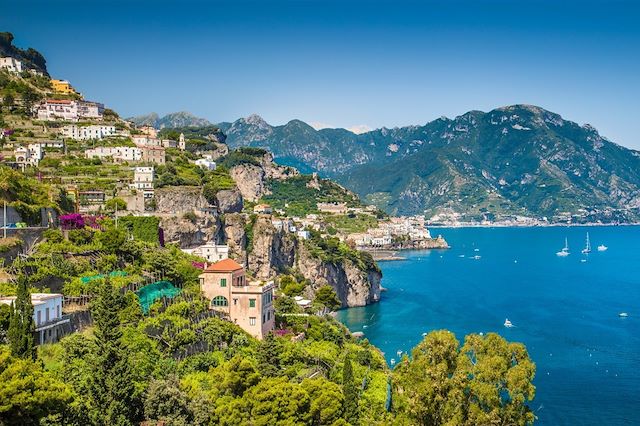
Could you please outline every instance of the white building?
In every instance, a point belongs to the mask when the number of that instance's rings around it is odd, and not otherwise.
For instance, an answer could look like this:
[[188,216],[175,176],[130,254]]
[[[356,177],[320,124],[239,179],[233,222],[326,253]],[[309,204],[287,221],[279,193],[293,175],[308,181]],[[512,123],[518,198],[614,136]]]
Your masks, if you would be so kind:
[[95,139],[99,140],[109,136],[114,136],[118,134],[114,125],[94,125],[86,126],[68,125],[63,127],[62,132],[62,136],[76,140],[84,140]]
[[186,143],[185,138],[183,133],[181,133],[179,137],[178,146],[180,150],[184,151],[186,148]]
[[47,99],[34,108],[38,119],[48,121],[54,120],[77,121],[80,119],[102,119],[104,110],[104,105],[100,103],[84,101]]
[[196,165],[206,170],[210,170],[211,171],[216,169],[216,162],[211,159],[213,158],[209,155],[205,155],[204,157],[197,160],[195,162]]
[[297,236],[301,239],[306,240],[310,238],[310,232],[306,230],[298,230],[297,232]]
[[44,156],[44,152],[43,147],[39,144],[29,144],[28,147],[19,147],[15,148],[14,152],[14,156],[17,164],[24,166],[38,166],[39,162]]
[[229,248],[227,245],[219,245],[212,243],[208,243],[192,249],[182,249],[183,252],[201,257],[205,259],[209,262],[217,262],[228,258]]
[[135,147],[128,147],[121,146],[117,147],[98,147],[86,150],[85,153],[86,158],[98,158],[102,159],[110,157],[117,162],[137,162],[142,160],[142,149]]
[[154,167],[136,167],[134,170],[134,178],[133,183],[129,185],[131,189],[139,190],[143,192],[145,198],[153,197],[154,185],[153,187],[154,177]]
[[[56,342],[64,334],[60,326],[69,322],[69,318],[63,318],[62,312],[63,298],[63,294],[47,293],[31,293],[31,300],[34,310],[33,319],[35,323],[35,330],[38,335],[38,339],[37,343],[40,344],[51,342]],[[8,305],[12,305],[16,299],[15,295],[6,297],[0,297],[0,303]]]
[[23,70],[23,63],[19,60],[15,58],[11,57],[0,57],[0,69],[4,69],[12,73],[21,73]]

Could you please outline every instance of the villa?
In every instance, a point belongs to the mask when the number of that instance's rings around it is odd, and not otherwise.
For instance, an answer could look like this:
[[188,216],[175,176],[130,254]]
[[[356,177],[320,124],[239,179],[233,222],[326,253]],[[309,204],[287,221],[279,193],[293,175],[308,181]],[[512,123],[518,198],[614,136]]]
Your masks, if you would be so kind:
[[226,245],[220,245],[213,243],[209,243],[190,249],[182,249],[183,252],[194,255],[199,256],[205,259],[209,262],[215,262],[229,258],[228,257],[229,247]]
[[[63,325],[69,323],[69,319],[62,316],[63,295],[54,293],[31,293],[31,301],[34,309],[33,318],[35,324],[36,342],[38,344],[50,343],[57,342],[65,333]],[[12,305],[16,299],[15,295],[14,296],[0,297],[0,304]]]
[[11,57],[0,57],[0,68],[8,71],[9,72],[18,74],[23,71],[23,63],[19,60],[15,58]]
[[62,80],[52,79],[51,84],[54,92],[61,94],[68,95],[74,95],[78,93],[71,85],[68,81]]
[[233,322],[241,327],[255,338],[262,339],[275,328],[275,313],[273,303],[274,282],[247,282],[244,268],[232,259],[226,259],[208,266],[199,277],[201,290],[206,298],[210,300],[210,308],[228,317]]

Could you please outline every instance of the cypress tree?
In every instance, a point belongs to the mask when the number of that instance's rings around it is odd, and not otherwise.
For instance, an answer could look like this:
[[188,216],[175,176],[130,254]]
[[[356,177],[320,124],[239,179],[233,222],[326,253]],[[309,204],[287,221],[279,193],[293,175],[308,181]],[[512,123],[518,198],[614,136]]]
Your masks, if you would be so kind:
[[354,379],[352,362],[350,356],[347,354],[343,368],[343,380],[344,410],[345,420],[352,425],[359,425],[358,416],[359,418],[358,399],[359,397],[357,388]]
[[36,350],[34,338],[35,328],[35,324],[33,319],[34,311],[26,277],[21,276],[18,281],[16,299],[12,306],[7,334],[11,352],[13,356],[25,359],[36,360]]
[[96,363],[91,385],[91,397],[95,410],[89,414],[96,425],[127,425],[134,424],[141,415],[141,403],[134,398],[135,391],[131,368],[129,364],[126,349],[121,341],[122,333],[120,326],[119,312],[122,308],[123,298],[119,291],[107,280],[104,285],[100,288],[98,296],[92,306],[92,312],[95,328],[95,334],[97,349]]
[[282,349],[280,343],[271,331],[261,343],[257,353],[258,365],[258,370],[263,376],[270,377],[275,377],[281,375],[281,368],[279,358]]

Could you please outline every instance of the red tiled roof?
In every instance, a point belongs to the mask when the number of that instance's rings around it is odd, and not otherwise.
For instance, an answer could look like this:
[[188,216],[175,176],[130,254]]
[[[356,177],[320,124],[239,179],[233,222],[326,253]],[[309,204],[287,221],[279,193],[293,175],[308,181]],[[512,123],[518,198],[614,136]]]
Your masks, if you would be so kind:
[[224,259],[209,266],[204,272],[233,272],[238,270],[242,270],[243,268],[242,266],[232,259]]

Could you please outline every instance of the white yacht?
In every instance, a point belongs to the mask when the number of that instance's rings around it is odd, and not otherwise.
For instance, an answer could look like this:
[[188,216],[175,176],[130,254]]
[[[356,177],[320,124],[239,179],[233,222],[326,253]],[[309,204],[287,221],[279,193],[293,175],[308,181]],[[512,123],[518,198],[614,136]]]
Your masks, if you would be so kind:
[[589,237],[589,233],[587,232],[586,238],[586,242],[585,247],[582,251],[583,254],[587,254],[591,252],[591,246]]
[[598,246],[597,249],[600,252],[606,251],[609,248],[606,245],[602,244]]
[[619,317],[625,318],[628,317],[628,313],[624,312],[620,312],[622,313],[619,313]]
[[510,320],[509,319],[505,319],[504,326],[504,327],[509,328],[515,327],[514,326]]
[[565,240],[565,245],[561,250],[556,253],[557,256],[564,257],[568,256],[570,254],[568,245],[568,241],[566,237]]

